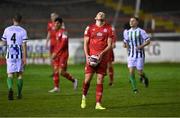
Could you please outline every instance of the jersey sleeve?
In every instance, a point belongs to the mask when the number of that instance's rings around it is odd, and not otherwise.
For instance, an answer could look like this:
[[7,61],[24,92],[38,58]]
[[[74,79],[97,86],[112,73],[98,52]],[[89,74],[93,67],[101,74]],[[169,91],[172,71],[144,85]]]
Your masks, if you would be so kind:
[[87,26],[84,32],[84,36],[90,37],[90,26]]
[[141,30],[141,37],[144,38],[142,39],[146,41],[150,39],[149,35],[147,34],[145,30]]
[[26,42],[28,38],[27,33],[27,31],[25,29],[22,33],[22,36],[23,42]]
[[67,30],[66,32],[65,30],[62,34],[62,39],[67,40],[68,36]]
[[125,29],[123,32],[123,40],[126,44],[128,41],[128,30]]
[[49,32],[51,29],[51,23],[48,23],[47,26],[47,31]]
[[1,38],[4,42],[5,41],[7,40],[7,29],[5,29],[3,34]]

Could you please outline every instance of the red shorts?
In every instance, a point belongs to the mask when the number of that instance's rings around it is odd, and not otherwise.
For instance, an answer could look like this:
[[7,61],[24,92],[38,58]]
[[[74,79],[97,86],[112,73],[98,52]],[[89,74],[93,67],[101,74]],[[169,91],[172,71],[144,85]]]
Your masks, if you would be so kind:
[[62,68],[66,70],[67,66],[67,62],[68,58],[66,57],[67,58],[62,57],[58,56],[60,57],[56,57],[56,58],[52,60],[52,64],[54,68],[55,66],[59,68]]
[[50,54],[52,54],[53,53],[55,49],[55,45],[50,45]]
[[106,75],[107,67],[107,61],[105,60],[104,62],[103,60],[97,65],[99,66],[93,67],[86,63],[85,70],[86,75],[88,73],[96,73],[104,75]]
[[110,50],[109,53],[109,62],[113,62],[114,60],[114,54],[113,50]]

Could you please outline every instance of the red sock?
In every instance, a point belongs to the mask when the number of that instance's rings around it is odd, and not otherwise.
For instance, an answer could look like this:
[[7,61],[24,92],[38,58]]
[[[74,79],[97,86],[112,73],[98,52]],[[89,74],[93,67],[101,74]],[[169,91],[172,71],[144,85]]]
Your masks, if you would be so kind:
[[90,84],[91,83],[86,83],[86,85],[84,81],[83,84],[83,95],[85,95],[86,97]]
[[109,74],[110,82],[113,82],[114,76],[114,71],[113,67],[109,67]]
[[103,90],[103,84],[97,84],[96,87],[96,104],[97,102],[101,103],[102,96]]
[[73,82],[75,81],[71,75],[69,73],[65,72],[63,75],[63,77],[64,77],[69,80]]
[[59,73],[54,73],[53,78],[54,82],[54,86],[58,88],[59,88]]

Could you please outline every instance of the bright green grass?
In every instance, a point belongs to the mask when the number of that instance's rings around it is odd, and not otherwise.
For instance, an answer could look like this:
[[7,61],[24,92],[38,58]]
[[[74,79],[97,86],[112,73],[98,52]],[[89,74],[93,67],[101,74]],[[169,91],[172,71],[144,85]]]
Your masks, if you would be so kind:
[[[50,66],[46,65],[28,65],[25,72],[24,77],[23,100],[18,100],[8,101],[7,98],[6,71],[5,65],[0,67],[0,117],[11,116],[17,116],[15,117],[24,116],[42,116],[46,117],[50,116],[54,117],[57,116],[86,117],[84,116],[94,117],[121,116],[119,117],[128,116],[137,116],[135,117],[144,116],[180,116],[180,64],[174,64],[165,63],[161,64],[146,64],[145,69],[146,73],[150,79],[150,84],[149,88],[145,88],[143,84],[139,83],[138,76],[136,78],[139,90],[139,94],[134,94],[131,90],[130,84],[128,78],[128,71],[126,65],[122,64],[115,64],[115,82],[114,86],[110,87],[108,85],[108,79],[106,76],[104,83],[103,106],[107,107],[107,110],[102,111],[98,111],[94,109],[95,105],[95,86],[96,84],[95,77],[92,81],[87,99],[87,109],[81,109],[80,107],[82,86],[82,82],[84,78],[84,67],[81,65],[70,65],[68,71],[78,79],[79,86],[77,91],[73,91],[72,83],[68,81],[61,77],[60,83],[61,89],[61,93],[48,93],[48,90],[52,89],[52,80],[49,76],[51,72]],[[14,81],[14,90],[16,94],[16,81]]]

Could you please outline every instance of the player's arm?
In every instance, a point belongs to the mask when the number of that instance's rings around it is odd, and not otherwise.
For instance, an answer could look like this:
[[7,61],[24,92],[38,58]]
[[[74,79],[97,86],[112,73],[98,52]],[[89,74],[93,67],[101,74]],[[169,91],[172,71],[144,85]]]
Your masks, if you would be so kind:
[[112,28],[110,28],[108,34],[107,45],[105,49],[101,52],[100,52],[99,56],[98,54],[100,60],[101,60],[104,54],[108,52],[106,51],[109,51],[111,48],[112,50],[112,43],[114,38],[115,40],[115,37],[114,32]]
[[7,41],[7,31],[6,28],[0,40],[0,45],[2,46],[6,45]]
[[2,46],[6,45],[6,41],[0,40],[0,46]]
[[26,47],[27,39],[28,39],[27,32],[25,30],[22,35],[23,35],[22,38],[23,40],[22,47],[23,59],[22,60],[24,65],[26,65],[26,61],[27,51],[27,45]]
[[150,44],[151,40],[150,42],[150,38],[146,39],[146,41],[144,43],[137,47],[137,49],[142,49],[146,46]]
[[109,51],[112,47],[112,38],[109,37],[107,41],[107,47],[98,55],[100,60],[101,60],[103,55],[106,53],[108,52],[106,51]]
[[50,38],[50,31],[48,31],[46,39],[46,47],[48,47],[48,45]]
[[123,31],[123,47],[128,49],[129,47],[129,37],[127,32],[129,31],[126,29]]
[[142,43],[139,47],[138,45],[137,50],[142,49],[146,46],[150,44],[150,38],[146,32],[144,31],[146,30],[141,30],[141,36],[144,41],[144,43]]
[[115,48],[116,48],[116,46],[115,42],[112,42],[112,49]]
[[26,65],[27,52],[27,47],[26,42],[23,42],[22,48],[23,54],[23,64]]
[[90,55],[89,54],[89,49],[88,44],[89,46],[89,39],[91,39],[87,36],[84,36],[84,51],[86,58],[87,62],[88,60]]
[[114,27],[112,27],[112,49],[115,48],[116,48],[116,44],[117,36],[116,31]]

